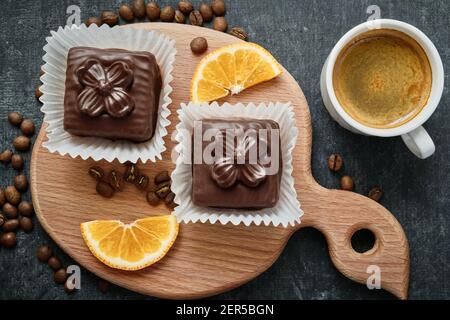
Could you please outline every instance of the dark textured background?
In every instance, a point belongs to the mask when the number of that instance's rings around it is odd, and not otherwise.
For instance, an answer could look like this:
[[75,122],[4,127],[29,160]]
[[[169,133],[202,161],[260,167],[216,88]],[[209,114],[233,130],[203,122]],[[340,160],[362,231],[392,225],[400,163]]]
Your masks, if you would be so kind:
[[[437,46],[447,71],[449,67],[450,0],[420,0],[410,1],[378,0],[373,2],[354,0],[300,0],[296,1],[248,0],[228,0],[228,21],[231,26],[240,25],[249,30],[250,40],[266,46],[299,82],[308,100],[312,115],[314,134],[313,157],[313,174],[319,182],[329,188],[337,187],[339,178],[328,171],[325,158],[332,152],[339,152],[345,156],[345,171],[356,179],[356,191],[366,194],[372,185],[381,185],[386,193],[382,202],[400,221],[409,239],[411,260],[410,299],[450,299],[450,199],[449,195],[450,167],[450,135],[449,90],[446,86],[441,105],[425,126],[436,142],[437,152],[432,158],[424,161],[416,159],[406,148],[400,138],[384,139],[357,136],[346,131],[332,121],[322,104],[319,88],[319,77],[323,62],[339,37],[352,27],[367,20],[366,8],[371,4],[379,5],[383,18],[394,18],[413,24],[424,31]],[[0,17],[0,149],[6,148],[18,132],[6,121],[7,111],[18,110],[40,124],[43,119],[33,93],[38,80],[45,39],[49,32],[66,23],[66,7],[74,3],[81,8],[82,20],[105,9],[117,9],[121,1],[94,0],[72,1],[1,0]],[[335,270],[329,258],[325,239],[318,231],[303,230],[292,237],[280,258],[267,272],[249,283],[217,298],[231,299],[393,299],[390,294],[379,290],[369,291],[365,286],[351,282]],[[32,234],[18,233],[19,244],[15,250],[0,249],[0,299],[140,299],[146,297],[114,286],[104,295],[96,289],[98,278],[86,271],[82,270],[82,289],[70,297],[65,294],[62,287],[54,284],[50,268],[37,262],[35,251],[39,245],[50,242],[67,264],[74,263],[59,250],[38,224]],[[13,171],[0,166],[0,186],[5,187],[11,183]],[[178,1],[158,1],[161,5],[169,3],[175,5]]]

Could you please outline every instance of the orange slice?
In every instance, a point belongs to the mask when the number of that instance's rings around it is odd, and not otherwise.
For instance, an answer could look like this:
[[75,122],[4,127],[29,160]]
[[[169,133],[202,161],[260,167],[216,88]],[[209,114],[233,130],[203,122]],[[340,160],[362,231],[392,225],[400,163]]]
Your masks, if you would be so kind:
[[195,71],[191,81],[190,94],[191,101],[196,102],[207,102],[216,100],[227,96],[230,94],[237,94],[246,89],[257,84],[273,79],[282,73],[282,68],[272,55],[266,50],[260,46],[252,43],[236,43],[218,49],[205,56],[200,62]]
[[98,220],[82,223],[80,227],[83,238],[87,246],[95,257],[105,264],[113,268],[124,270],[140,270],[153,264],[163,258],[174,242],[178,234],[178,223],[174,216],[169,215],[165,216],[157,216],[137,220],[130,224],[125,224],[118,220]]

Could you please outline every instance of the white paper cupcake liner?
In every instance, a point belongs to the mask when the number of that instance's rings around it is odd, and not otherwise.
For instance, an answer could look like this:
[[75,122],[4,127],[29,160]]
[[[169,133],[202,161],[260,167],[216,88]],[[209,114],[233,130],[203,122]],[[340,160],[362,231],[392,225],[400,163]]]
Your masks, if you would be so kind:
[[[42,69],[46,73],[40,78],[43,83],[41,90],[43,94],[40,99],[43,104],[41,110],[44,114],[44,120],[48,125],[46,130],[48,139],[43,145],[52,153],[56,152],[62,155],[69,155],[74,158],[79,156],[84,160],[90,158],[96,161],[104,159],[111,162],[117,159],[122,163],[127,161],[136,162],[140,160],[145,163],[149,160],[155,162],[157,158],[161,160],[161,155],[166,149],[165,143],[163,139],[167,134],[167,126],[171,123],[168,119],[170,112],[168,107],[172,101],[169,95],[172,91],[170,84],[173,79],[171,75],[176,54],[175,41],[162,34],[156,32],[130,28],[115,27],[111,28],[105,24],[100,27],[94,24],[89,27],[83,24],[79,27],[75,26],[62,28],[51,32],[51,36],[46,39],[47,43],[44,47],[45,54],[43,58],[45,64]],[[163,81],[159,104],[157,124],[154,135],[151,140],[140,143],[135,143],[123,140],[114,141],[96,137],[83,137],[72,135],[65,131],[63,126],[65,85],[68,52],[71,47],[85,46],[99,48],[115,48],[133,51],[144,51],[151,52],[155,57],[160,68]]]
[[[241,104],[231,105],[226,103],[221,106],[215,102],[211,104],[182,104],[178,112],[180,121],[176,128],[177,132],[175,139],[178,143],[174,150],[179,154],[176,163],[176,167],[172,174],[172,190],[176,195],[174,200],[177,205],[173,213],[178,220],[186,223],[205,222],[238,225],[242,223],[248,226],[253,223],[257,225],[261,224],[287,227],[300,223],[300,219],[303,214],[297,196],[292,175],[293,168],[292,163],[292,153],[297,140],[298,130],[295,125],[294,113],[290,104],[274,103],[256,105],[252,104],[245,105]],[[192,166],[189,161],[191,157],[189,146],[194,125],[194,121],[204,119],[225,118],[235,118],[240,117],[252,119],[268,119],[276,121],[280,127],[282,166],[282,174],[279,200],[274,208],[255,210],[217,209],[195,206],[192,201]]]

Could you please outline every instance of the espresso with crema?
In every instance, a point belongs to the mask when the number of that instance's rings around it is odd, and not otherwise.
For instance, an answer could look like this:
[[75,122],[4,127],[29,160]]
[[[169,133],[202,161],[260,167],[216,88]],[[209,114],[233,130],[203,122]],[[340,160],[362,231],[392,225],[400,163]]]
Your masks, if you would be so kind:
[[333,85],[337,99],[347,114],[357,121],[364,125],[375,128],[392,128],[400,126],[408,122],[418,115],[427,103],[430,96],[432,84],[432,70],[427,55],[419,43],[409,36],[399,31],[388,29],[379,29],[366,32],[354,39],[342,50],[337,59],[333,72]]

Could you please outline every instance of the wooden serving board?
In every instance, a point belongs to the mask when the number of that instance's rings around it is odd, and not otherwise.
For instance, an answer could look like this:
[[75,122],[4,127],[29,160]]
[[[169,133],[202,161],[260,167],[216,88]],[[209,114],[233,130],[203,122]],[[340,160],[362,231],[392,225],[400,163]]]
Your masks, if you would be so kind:
[[[278,79],[257,86],[226,100],[231,103],[246,102],[291,101],[294,106],[299,133],[296,147],[293,155],[295,184],[304,214],[301,225],[285,229],[281,227],[220,225],[202,224],[181,224],[178,238],[166,257],[153,266],[137,272],[120,271],[107,267],[94,257],[83,242],[79,227],[82,222],[98,219],[119,219],[126,223],[151,215],[170,214],[164,205],[154,208],[148,205],[143,194],[131,185],[111,199],[104,199],[96,194],[95,185],[86,170],[95,163],[49,153],[41,144],[46,140],[45,123],[42,127],[34,147],[31,165],[31,187],[35,209],[41,224],[59,246],[80,264],[100,277],[118,285],[144,294],[163,298],[180,299],[190,299],[211,296],[236,288],[254,278],[269,268],[279,256],[291,235],[302,227],[314,227],[321,231],[327,239],[330,257],[337,269],[350,279],[365,284],[368,277],[367,267],[374,264],[381,268],[381,286],[403,300],[407,298],[409,275],[409,252],[408,243],[401,226],[388,210],[377,203],[355,193],[326,189],[317,184],[311,173],[311,153],[312,135],[311,118],[306,100],[298,84],[289,72],[285,71]],[[174,75],[169,134],[165,140],[168,150],[163,155],[163,160],[143,165],[144,171],[151,176],[164,169],[173,170],[174,165],[170,160],[170,153],[174,145],[171,135],[178,121],[177,113],[180,103],[189,101],[189,84],[195,68],[201,57],[193,56],[188,45],[194,37],[202,36],[208,39],[209,51],[240,40],[227,34],[204,28],[185,25],[157,23],[132,24],[131,27],[157,30],[176,40],[177,53],[173,75]],[[363,228],[370,229],[376,236],[375,247],[361,255],[352,249],[350,239],[354,232]],[[119,167],[119,163],[111,164],[102,165]]]

